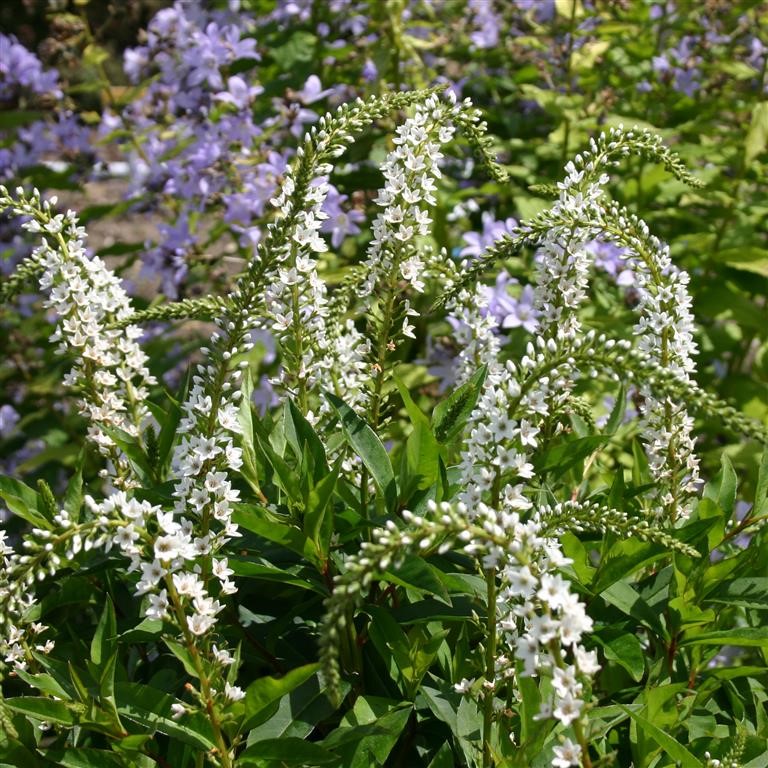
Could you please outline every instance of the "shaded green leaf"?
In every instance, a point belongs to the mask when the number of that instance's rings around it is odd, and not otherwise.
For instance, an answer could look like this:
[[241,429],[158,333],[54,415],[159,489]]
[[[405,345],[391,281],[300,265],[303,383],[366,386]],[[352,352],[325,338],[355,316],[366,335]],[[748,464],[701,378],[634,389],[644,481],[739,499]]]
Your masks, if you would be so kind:
[[380,491],[383,493],[387,507],[391,513],[397,507],[397,488],[394,474],[390,460],[385,448],[371,427],[362,419],[341,399],[326,391],[325,395],[340,418],[345,437],[351,446],[360,457]]
[[460,435],[478,401],[487,373],[487,368],[483,365],[469,380],[454,391],[444,400],[435,407],[432,416],[432,431],[437,441],[444,444],[449,443]]

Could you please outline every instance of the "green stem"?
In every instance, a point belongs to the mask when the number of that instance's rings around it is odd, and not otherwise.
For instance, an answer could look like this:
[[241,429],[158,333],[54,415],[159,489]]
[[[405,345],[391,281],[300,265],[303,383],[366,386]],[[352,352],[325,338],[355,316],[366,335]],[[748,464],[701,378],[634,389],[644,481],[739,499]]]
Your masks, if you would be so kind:
[[496,640],[496,567],[485,570],[487,599],[486,636],[485,665],[485,676],[486,684],[484,692],[483,711],[483,768],[491,768],[493,761],[491,745],[491,738],[493,723],[494,686],[495,674]]
[[384,308],[381,325],[376,340],[376,354],[374,366],[375,375],[374,382],[374,391],[369,410],[371,426],[375,429],[379,426],[380,421],[385,368],[395,307],[396,291],[395,281],[400,260],[394,258],[392,271],[388,277],[388,284],[387,291],[384,301]]
[[[565,72],[566,92],[567,96],[570,96],[572,92],[572,80],[571,76],[575,21],[577,6],[577,0],[571,0],[571,7],[569,23],[568,41]],[[569,156],[570,120],[567,116],[564,116],[564,134],[562,160],[561,165],[565,165]]]
[[[485,672],[485,683],[483,707],[483,768],[490,768],[493,764],[493,757],[491,744],[494,708],[495,668],[497,633],[496,586],[496,570],[495,566],[485,570],[487,604],[486,627]],[[494,510],[498,507],[501,491],[501,472],[497,469],[494,479],[491,493],[492,497],[491,503]]]
[[164,579],[169,599],[173,608],[178,623],[182,631],[187,649],[197,676],[200,681],[200,691],[208,718],[211,724],[219,754],[222,768],[232,768],[233,764],[229,749],[226,744],[218,715],[211,691],[210,681],[205,671],[194,636],[189,628],[185,611],[180,598],[175,588],[171,574],[166,574]]

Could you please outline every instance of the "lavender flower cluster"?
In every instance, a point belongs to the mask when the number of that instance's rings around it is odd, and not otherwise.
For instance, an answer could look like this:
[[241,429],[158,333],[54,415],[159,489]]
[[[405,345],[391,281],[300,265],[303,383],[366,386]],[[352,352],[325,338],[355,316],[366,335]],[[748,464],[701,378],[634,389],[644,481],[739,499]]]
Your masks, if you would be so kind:
[[19,128],[15,135],[0,130],[0,181],[6,181],[17,176],[25,169],[47,161],[75,160],[82,157],[90,157],[93,153],[90,131],[85,127],[72,110],[50,108],[64,98],[56,70],[44,68],[40,60],[13,36],[0,33],[0,109],[16,108],[37,109],[43,107],[49,114],[41,119],[34,119]]
[[[261,58],[254,36],[255,21],[246,15],[204,10],[198,3],[179,3],[158,13],[148,27],[146,44],[125,52],[125,70],[133,82],[151,81],[140,97],[128,105],[120,115],[106,115],[101,130],[104,135],[132,135],[129,151],[136,194],[147,198],[147,190],[160,196],[157,202],[167,208],[173,223],[161,225],[159,243],[144,256],[144,274],[158,278],[162,292],[176,299],[194,258],[206,247],[206,212],[214,203],[223,206],[222,217],[248,259],[262,236],[263,223],[292,153],[291,138],[298,139],[320,116],[311,106],[335,92],[324,88],[316,74],[309,77],[301,90],[287,92],[285,97],[272,99],[273,115],[259,120],[254,115],[255,101],[264,92],[255,67]],[[331,234],[334,247],[338,247],[346,235],[358,233],[361,214],[347,204],[348,197],[329,184],[323,230]],[[238,74],[227,74],[237,64]]]

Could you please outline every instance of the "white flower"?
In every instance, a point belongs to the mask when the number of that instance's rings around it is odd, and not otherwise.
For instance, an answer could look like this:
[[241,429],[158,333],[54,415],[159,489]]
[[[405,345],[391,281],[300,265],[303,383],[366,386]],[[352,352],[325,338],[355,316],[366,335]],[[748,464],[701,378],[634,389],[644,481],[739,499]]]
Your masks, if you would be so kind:
[[183,548],[183,543],[177,535],[168,535],[159,537],[155,540],[154,551],[156,559],[162,562],[168,562],[173,560],[180,555]]
[[574,698],[570,693],[565,696],[557,700],[557,705],[553,711],[553,716],[565,726],[569,726],[573,721],[580,717],[581,710],[583,706],[583,702],[578,699]]
[[196,613],[187,618],[188,627],[192,633],[199,636],[204,634],[209,631],[211,627],[215,624],[215,620],[212,616]]
[[588,676],[592,676],[600,670],[600,666],[597,661],[597,652],[593,650],[588,652],[582,647],[577,645],[574,648],[574,654],[577,666],[580,672]]
[[172,719],[178,720],[182,717],[187,713],[187,709],[185,705],[179,702],[175,702],[171,705]]
[[159,594],[149,594],[149,607],[146,609],[145,614],[148,618],[157,619],[163,619],[167,614],[168,605],[167,592],[164,588]]
[[564,668],[556,667],[553,671],[552,687],[560,698],[569,695],[577,696],[581,693],[582,687],[576,677],[576,670],[573,665],[569,665]]
[[234,659],[229,652],[225,649],[218,649],[215,643],[212,647],[212,652],[217,662],[223,666],[228,666],[234,663]]
[[222,581],[226,579],[235,572],[228,566],[228,559],[226,558],[217,560],[213,559],[212,567],[212,571],[215,576]]
[[581,765],[581,747],[577,744],[566,738],[560,746],[555,746],[553,750],[554,756],[552,760],[552,764],[553,768],[568,768]]
[[137,583],[136,594],[143,594],[151,590],[167,573],[166,569],[162,566],[157,559],[150,563],[144,562],[141,563],[142,576],[141,580]]
[[518,433],[520,441],[523,446],[527,445],[533,448],[537,446],[536,436],[540,431],[540,429],[532,426],[527,420],[523,419],[520,423]]
[[541,587],[536,595],[553,609],[557,609],[563,606],[568,600],[570,595],[569,584],[558,574],[544,574],[541,578]]
[[465,694],[469,693],[475,681],[474,677],[470,679],[463,678],[460,682],[454,685],[454,689],[457,693],[461,694]]
[[517,431],[517,422],[504,412],[496,413],[491,417],[490,428],[493,434],[494,439],[496,443],[501,443],[502,441],[512,439]]
[[176,590],[179,595],[186,596],[193,598],[201,598],[205,593],[204,585],[196,574],[187,572],[174,573],[172,579]]
[[231,701],[238,701],[244,698],[246,694],[242,689],[236,686],[232,686],[227,681],[225,684],[225,696]]

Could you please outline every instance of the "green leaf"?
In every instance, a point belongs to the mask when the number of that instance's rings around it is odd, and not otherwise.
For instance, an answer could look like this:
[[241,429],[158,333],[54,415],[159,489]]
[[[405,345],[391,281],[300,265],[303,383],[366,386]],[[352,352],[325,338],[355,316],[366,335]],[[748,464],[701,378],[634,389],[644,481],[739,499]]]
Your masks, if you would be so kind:
[[297,459],[301,462],[307,449],[311,460],[311,470],[314,481],[317,482],[329,473],[325,450],[321,441],[313,428],[292,400],[287,400],[283,412],[283,422],[285,430],[285,436]]
[[[266,739],[287,736],[305,738],[310,735],[318,723],[328,720],[335,710],[327,695],[325,686],[321,684],[319,674],[314,674],[288,694],[279,699],[275,711],[261,724],[251,730],[248,737],[249,744]],[[349,684],[342,680],[340,695],[342,701],[349,690]]]
[[[419,691],[428,707],[437,719],[447,724],[464,756],[467,765],[476,765],[475,755],[476,749],[474,742],[478,740],[477,727],[462,705],[466,700],[460,695],[451,690],[439,690],[422,684]],[[480,710],[476,705],[471,704],[477,716]]]
[[372,642],[391,677],[396,683],[401,675],[406,684],[411,683],[414,679],[415,671],[412,664],[411,649],[408,637],[401,626],[397,623],[387,607],[379,606],[366,606],[365,611],[372,619],[368,626],[368,633]]
[[63,702],[43,697],[19,697],[3,700],[3,706],[37,720],[69,726],[74,726],[78,720],[74,709]]
[[680,642],[679,646],[702,645],[709,645],[713,646],[730,645],[745,647],[768,647],[768,627],[740,627],[731,629],[717,630],[695,634],[691,633]]
[[158,453],[161,467],[166,467],[170,460],[178,426],[182,416],[182,410],[180,404],[185,401],[191,380],[192,372],[189,368],[179,391],[177,397],[166,396],[167,407],[165,418],[161,425],[160,432],[158,436]]
[[409,555],[403,561],[400,567],[396,569],[390,569],[384,576],[388,581],[410,589],[416,590],[423,594],[433,595],[450,606],[450,600],[447,590],[440,577],[441,572],[422,558],[415,555]]
[[14,109],[10,110],[3,109],[0,113],[0,131],[14,130],[42,119],[45,117],[45,113],[41,111],[23,110]]
[[98,667],[113,654],[117,646],[116,635],[117,637],[116,620],[114,607],[109,596],[107,595],[102,613],[94,636],[92,640],[90,652],[92,663]]
[[138,440],[133,436],[119,428],[100,425],[100,429],[108,436],[109,436],[125,455],[141,480],[146,483],[151,483],[156,471],[150,464],[148,459]]
[[252,426],[252,430],[256,437],[255,444],[262,453],[267,464],[271,466],[275,473],[274,478],[275,482],[295,505],[302,506],[303,502],[301,491],[301,481],[299,476],[284,459],[273,447],[268,433],[261,421],[250,405],[248,405]]
[[268,739],[251,744],[238,758],[238,765],[254,765],[263,766],[265,761],[278,761],[281,766],[300,766],[339,765],[339,757],[314,742],[310,742],[294,737],[285,737],[277,739]]
[[356,700],[352,712],[346,715],[340,727],[323,740],[323,746],[336,751],[339,755],[345,768],[369,768],[386,764],[387,759],[403,733],[412,711],[412,706],[396,708],[391,700],[370,696],[361,696]]
[[63,501],[63,507],[73,520],[78,520],[80,515],[84,497],[83,490],[83,478],[82,474],[84,459],[84,451],[81,451],[77,461],[75,471],[68,482]]
[[64,768],[104,768],[110,766],[124,766],[124,762],[114,752],[84,747],[66,749],[49,749],[41,751],[45,758],[55,765]]
[[326,392],[325,396],[339,416],[345,437],[351,446],[360,457],[379,489],[383,493],[388,511],[393,512],[397,505],[398,494],[395,478],[390,459],[385,448],[371,427],[362,419],[342,400],[331,393]]
[[604,651],[606,658],[616,662],[626,670],[635,682],[640,682],[645,672],[645,657],[643,648],[639,640],[634,634],[624,633],[605,639],[599,632],[591,636],[595,641],[601,645]]
[[614,405],[603,431],[607,435],[614,435],[622,423],[626,412],[627,397],[626,390],[626,386],[622,383],[617,393]]
[[753,160],[763,153],[768,145],[768,101],[764,101],[754,105],[752,112],[752,116],[750,126],[745,141],[744,155],[746,165],[750,164]]
[[120,634],[120,639],[126,643],[136,643],[153,641],[159,638],[164,628],[163,620],[146,618],[134,627]]
[[316,673],[320,665],[316,663],[300,667],[289,672],[281,678],[269,677],[263,677],[250,684],[246,690],[245,703],[245,719],[240,730],[249,730],[265,720],[274,712],[275,706],[281,698],[301,685]]
[[602,591],[601,596],[605,601],[619,609],[626,615],[630,616],[653,631],[658,636],[668,641],[669,636],[659,617],[659,612],[654,610],[648,604],[628,582],[622,580],[616,582]]
[[332,507],[331,502],[339,475],[343,457],[339,457],[332,471],[324,477],[310,490],[307,507],[304,518],[304,532],[315,544],[318,550],[318,555],[323,559],[327,559],[333,528]]
[[326,596],[328,592],[327,587],[319,581],[313,581],[308,573],[306,577],[301,575],[305,568],[293,566],[286,568],[280,568],[230,556],[229,565],[233,570],[235,575],[239,577],[258,579],[275,582],[282,584],[288,584]]
[[757,481],[752,514],[756,516],[764,515],[766,503],[768,500],[768,447],[763,450]]
[[698,759],[688,750],[667,733],[638,713],[627,707],[619,705],[621,709],[633,719],[644,733],[654,741],[682,768],[704,768]]
[[48,694],[62,700],[70,700],[70,694],[54,676],[47,673],[32,674],[20,668],[15,668],[15,674],[29,685],[37,689],[43,693]]
[[658,544],[643,542],[633,539],[626,539],[615,543],[611,548],[609,555],[602,560],[595,575],[595,580],[590,588],[594,593],[600,593],[616,582],[630,575],[645,565],[654,561],[667,554]]
[[208,751],[217,748],[208,718],[200,713],[185,716],[181,721],[175,721],[170,717],[171,705],[177,700],[172,696],[147,685],[135,683],[117,683],[115,688],[119,714],[126,719],[179,740],[194,747]]
[[194,678],[198,678],[199,676],[191,655],[187,647],[168,637],[162,637],[163,641],[170,651],[182,664],[187,674]]
[[724,451],[721,455],[721,469],[715,477],[704,489],[703,496],[713,501],[729,516],[732,512],[736,497],[737,481],[737,477],[732,464],[726,453]]
[[711,593],[704,598],[704,602],[713,602],[755,609],[768,610],[768,577],[753,577],[749,578],[741,578],[723,582]]
[[563,441],[548,451],[543,460],[543,466],[540,471],[552,474],[555,479],[583,460],[610,440],[610,434],[601,434],[599,435],[590,435],[576,439]]
[[36,527],[45,530],[52,530],[53,526],[43,514],[44,506],[38,492],[34,490],[22,482],[13,478],[0,475],[0,497],[12,513]]
[[453,752],[449,743],[445,742],[440,747],[426,768],[455,768],[455,764]]
[[[416,489],[423,490],[432,486],[438,478],[440,447],[432,432],[430,421],[414,402],[407,387],[396,373],[394,379],[400,393],[413,428],[407,440],[404,456],[408,479]],[[403,478],[402,486],[406,487],[406,480]]]
[[643,486],[647,483],[651,482],[651,479],[647,457],[639,440],[635,438],[632,443],[633,462],[632,469],[632,484],[637,487]]
[[287,521],[282,521],[263,508],[252,504],[235,504],[233,508],[233,520],[237,525],[270,541],[286,548],[300,555],[317,567],[321,566],[314,544],[300,529]]
[[314,55],[317,39],[315,35],[305,31],[297,31],[292,36],[288,42],[281,46],[272,48],[269,53],[283,71],[290,71],[297,63],[310,61]]
[[462,431],[477,403],[487,374],[487,369],[484,365],[465,383],[451,393],[449,397],[436,406],[432,415],[432,432],[439,443],[446,444],[457,438]]

